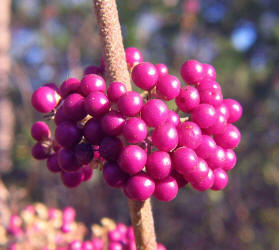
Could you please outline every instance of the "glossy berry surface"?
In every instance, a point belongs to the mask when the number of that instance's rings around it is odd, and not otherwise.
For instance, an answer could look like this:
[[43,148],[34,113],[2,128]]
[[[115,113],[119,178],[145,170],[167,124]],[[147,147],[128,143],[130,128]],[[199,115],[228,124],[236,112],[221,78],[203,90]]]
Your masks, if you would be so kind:
[[121,96],[127,92],[126,86],[123,83],[119,82],[112,82],[109,86],[107,90],[107,95],[110,101],[113,102],[117,102],[117,101]]
[[199,93],[196,88],[195,88],[191,86],[186,86],[182,88],[181,89],[179,94],[175,99],[177,107],[183,112],[187,113],[191,111],[193,108],[197,107],[200,103],[200,98]]
[[80,91],[80,80],[75,78],[70,78],[66,80],[65,80],[60,87],[60,92],[62,97],[65,98],[70,94],[73,93],[79,93]]
[[146,123],[140,118],[134,117],[132,117],[126,121],[123,127],[123,135],[127,142],[132,143],[138,143],[144,141],[147,136],[147,134],[148,132]]
[[229,114],[228,122],[231,123],[237,122],[241,117],[242,115],[242,105],[241,107],[240,103],[233,99],[225,99],[223,103],[227,106],[230,116]]
[[115,111],[110,111],[104,115],[101,120],[101,127],[102,129],[107,135],[114,136],[121,134],[125,121],[125,119],[119,112]]
[[225,128],[223,132],[224,133],[216,134],[214,137],[215,140],[218,145],[226,149],[232,149],[236,147],[237,147],[240,142],[241,138],[241,136],[240,132],[237,127],[231,124],[228,124]]
[[136,92],[134,91],[128,91],[120,97],[119,98],[117,104],[119,110],[122,115],[127,116],[133,116],[137,115],[140,111],[142,107],[143,103],[142,97]]
[[43,141],[49,139],[51,136],[51,132],[49,127],[46,123],[41,121],[36,121],[32,126],[31,130],[31,134],[34,139],[38,141]]
[[126,61],[129,67],[132,67],[139,63],[140,63],[144,60],[143,59],[141,52],[136,48],[134,47],[130,47],[125,49]]
[[156,182],[155,187],[154,195],[158,200],[166,202],[173,200],[176,196],[178,192],[178,186],[176,180],[172,177],[170,176],[162,180]]
[[168,68],[165,64],[159,63],[160,64],[156,64],[155,66],[159,75],[159,77],[163,76],[168,75]]
[[166,75],[158,78],[158,80],[156,84],[156,93],[163,99],[168,101],[173,99],[177,97],[179,95],[180,91],[181,84],[179,80],[179,79],[172,75]]
[[86,115],[85,109],[84,106],[84,102],[85,98],[82,95],[75,93],[68,95],[65,100],[62,107],[63,111],[63,113],[67,118],[69,120],[78,121],[83,119]]
[[203,79],[204,75],[203,65],[199,62],[195,60],[187,60],[182,66],[180,70],[181,77],[182,77],[185,82],[185,83],[192,84],[196,84],[201,80]]
[[94,74],[89,74],[85,76],[82,78],[80,86],[81,91],[84,96],[88,96],[91,92],[98,91],[105,92],[106,88],[106,84],[104,80],[101,76]]
[[216,113],[215,109],[212,105],[206,104],[201,104],[192,110],[191,120],[196,123],[201,127],[199,128],[207,128],[213,125],[216,119]]
[[109,111],[110,105],[109,101],[107,97],[103,92],[99,91],[95,91],[91,93],[85,98],[84,104],[84,108],[87,114],[88,114],[96,118],[100,117]]
[[214,177],[214,183],[212,187],[210,188],[213,190],[220,190],[225,188],[228,182],[228,176],[226,172],[222,169],[218,168],[213,171]]
[[103,170],[103,176],[105,181],[108,185],[112,187],[119,188],[123,186],[128,178],[129,177],[128,174],[122,171],[117,163],[108,162],[104,165]]
[[200,128],[196,123],[187,121],[182,123],[177,126],[178,138],[178,145],[181,146],[185,146],[189,148],[194,149],[198,147],[201,143],[202,139],[202,133]]

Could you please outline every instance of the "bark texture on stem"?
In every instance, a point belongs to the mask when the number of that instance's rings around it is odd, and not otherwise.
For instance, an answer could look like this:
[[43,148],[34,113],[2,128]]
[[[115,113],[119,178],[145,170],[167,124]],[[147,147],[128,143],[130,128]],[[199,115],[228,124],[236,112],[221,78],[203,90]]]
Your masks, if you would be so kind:
[[[106,73],[106,77],[109,82],[118,81],[124,83],[129,91],[131,89],[130,76],[128,71],[123,44],[117,8],[115,0],[93,0],[102,44]],[[156,237],[154,227],[154,223],[150,198],[144,202],[140,202],[129,200],[129,205],[130,213],[135,234],[137,249],[140,250],[156,250],[157,248]]]
[[9,28],[10,22],[11,4],[11,0],[2,0],[0,6],[0,32],[1,36],[0,43],[0,143],[0,171],[4,172],[10,169],[12,165],[11,155],[11,151],[13,143],[14,123],[14,116],[13,112],[12,103],[8,95],[9,91],[9,83],[10,61],[9,55],[10,43],[10,32]]
[[119,81],[126,84],[127,89],[131,90],[130,78],[126,63],[120,24],[115,0],[94,0],[95,9],[99,31],[101,39],[106,72],[106,77],[109,82],[115,81]]

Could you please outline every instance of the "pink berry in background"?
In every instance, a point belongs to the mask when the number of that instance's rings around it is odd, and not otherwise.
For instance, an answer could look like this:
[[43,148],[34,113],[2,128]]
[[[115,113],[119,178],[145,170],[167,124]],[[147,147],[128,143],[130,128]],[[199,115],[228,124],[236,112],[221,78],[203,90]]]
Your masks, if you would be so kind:
[[185,147],[179,147],[181,148],[177,148],[172,154],[172,161],[174,169],[179,173],[184,176],[188,173],[192,172],[197,165],[198,163],[198,158],[196,154],[192,149]]
[[229,149],[225,150],[225,153],[226,157],[225,162],[222,168],[224,169],[222,170],[228,171],[235,167],[237,160],[237,158],[235,153],[232,149]]
[[176,128],[176,127],[169,123],[165,123],[160,126],[154,129],[154,130],[152,133],[152,141],[153,145],[157,147],[160,151],[163,151],[168,152],[172,150],[177,147],[178,141],[178,134]]
[[46,87],[40,87],[39,89],[35,90],[33,94],[32,95],[32,101],[31,99],[32,105],[38,112],[45,113],[51,112],[56,106],[59,100],[59,96],[57,93],[57,92],[50,88],[45,86]]
[[215,81],[216,79],[216,71],[214,67],[212,65],[208,64],[203,64],[204,78],[205,79],[209,79]]
[[204,74],[203,65],[199,62],[195,60],[187,60],[182,66],[180,70],[181,77],[182,77],[185,82],[185,83],[192,84],[196,84],[201,80],[204,78]]
[[51,155],[50,155],[47,160],[47,166],[48,170],[54,173],[60,172],[61,171],[61,167],[60,169],[58,162],[58,157],[56,153]]
[[81,250],[82,248],[82,242],[78,240],[75,240],[71,242],[69,246],[69,250]]
[[80,171],[70,172],[61,172],[61,179],[64,185],[69,188],[73,188],[78,186],[78,185],[82,183],[83,179],[83,174],[82,170],[78,170]]
[[185,113],[186,113],[190,112],[193,108],[197,107],[200,103],[200,98],[199,93],[195,87],[189,86],[184,86],[186,87],[182,87],[178,96],[177,96],[175,100],[177,105],[179,109]]
[[223,133],[227,125],[227,121],[225,117],[222,113],[218,112],[216,112],[216,119],[213,125],[208,128],[204,129],[203,132],[209,135],[213,135]]
[[100,76],[95,74],[89,74],[87,75],[86,75],[82,78],[80,86],[81,91],[84,96],[87,96],[92,92],[98,91],[105,92],[106,88],[106,84],[104,79]]
[[230,115],[228,107],[224,104],[224,101],[223,103],[219,105],[219,106],[215,108],[216,112],[220,112],[226,119],[227,121]]
[[183,177],[189,181],[191,183],[197,182],[198,183],[204,179],[208,175],[209,169],[207,162],[203,159],[202,158],[198,158],[198,163],[194,169],[190,172],[189,172]]
[[108,239],[110,242],[113,241],[118,242],[116,241],[120,242],[122,240],[122,236],[120,232],[118,230],[114,229],[112,231],[111,229],[108,233]]
[[180,174],[173,168],[171,174],[172,177],[175,178],[176,181],[178,185],[178,188],[183,188],[188,182],[189,181],[185,180],[184,176]]
[[103,176],[105,181],[109,186],[113,187],[118,188],[122,187],[125,183],[129,176],[128,174],[122,171],[117,163],[108,162],[104,165],[103,170]]
[[43,160],[47,158],[49,154],[49,150],[50,150],[47,146],[42,144],[39,142],[35,144],[32,148],[32,155],[35,159],[39,160]]
[[38,141],[42,141],[47,140],[51,137],[51,132],[48,125],[44,122],[40,121],[36,121],[32,126],[31,130],[31,134],[34,139]]
[[180,125],[180,119],[179,115],[174,111],[170,110],[168,112],[168,117],[166,121],[166,123],[169,123],[176,127],[179,123]]
[[166,75],[158,78],[158,80],[156,84],[156,93],[163,99],[168,101],[173,99],[177,97],[178,96],[180,92],[180,88],[181,84],[179,80],[179,79],[172,75]]
[[62,107],[64,115],[68,118],[68,120],[78,121],[83,119],[86,115],[86,113],[84,107],[84,101],[85,99],[82,95],[75,93],[67,96],[66,99],[65,99]]
[[146,123],[140,118],[134,117],[132,117],[126,121],[123,127],[123,135],[127,142],[132,143],[138,143],[143,141],[146,137],[148,132]]
[[111,241],[113,242],[109,242],[108,246],[108,250],[123,250],[123,247],[121,243],[119,242]]
[[223,132],[224,133],[216,134],[214,137],[215,140],[217,144],[218,145],[226,149],[232,149],[236,147],[237,147],[240,142],[241,138],[241,134],[237,127],[231,124],[228,124],[225,128]]
[[154,195],[158,200],[166,202],[173,200],[177,195],[178,191],[178,186],[176,180],[172,177],[170,176],[162,180],[156,181]]
[[141,171],[144,167],[146,163],[147,159],[147,155],[145,151],[140,147],[136,145],[129,145],[124,148],[120,154],[118,161],[118,163],[121,169],[125,172],[129,174],[135,174]]
[[157,250],[167,250],[166,247],[159,243],[157,243]]
[[70,223],[68,222],[72,222],[74,221],[76,216],[76,212],[74,208],[69,206],[67,208],[66,206],[63,210],[63,222]]
[[94,249],[98,250],[102,250],[104,247],[104,243],[102,239],[98,238],[93,238],[92,241],[92,243],[94,247]]
[[137,92],[133,91],[129,91],[125,93],[118,99],[117,104],[119,110],[122,115],[127,116],[133,116],[137,115],[140,111],[142,107],[143,103],[143,100],[141,96]]
[[65,98],[71,93],[80,92],[80,80],[75,78],[70,78],[66,80],[65,80],[60,87],[60,92],[62,97]]
[[110,105],[109,101],[107,97],[103,92],[99,91],[97,91],[90,93],[85,99],[84,104],[84,108],[87,113],[92,116],[97,118],[101,116],[109,111]]
[[117,137],[106,137],[101,141],[99,151],[101,156],[105,159],[112,162],[117,160],[123,147],[122,141]]
[[167,106],[164,102],[159,99],[151,99],[153,100],[149,100],[146,104],[143,105],[141,112],[141,118],[145,121],[148,126],[153,127],[157,127],[164,123],[167,120],[168,116],[168,111],[169,111]]
[[59,150],[58,155],[58,163],[60,168],[65,172],[74,172],[78,170],[82,167],[77,161],[74,151],[71,149],[63,148]]
[[168,153],[161,151],[155,151],[148,155],[147,160],[146,167],[146,171],[147,173],[151,178],[159,180],[162,179],[166,178],[170,174],[171,170],[171,159]]
[[130,47],[125,49],[126,61],[129,67],[131,67],[131,68],[137,64],[142,62],[143,60],[142,54],[141,53],[137,48],[133,47]]
[[93,243],[90,241],[84,241],[82,244],[82,250],[94,250],[95,249]]
[[159,63],[160,64],[156,64],[155,66],[159,75],[159,77],[163,76],[168,75],[168,68],[165,64]]
[[198,91],[201,92],[207,90],[217,90],[221,91],[221,88],[218,82],[208,79],[204,79],[200,81],[197,86]]
[[224,99],[223,103],[226,105],[229,111],[229,115],[230,113],[228,120],[229,123],[233,123],[237,121],[241,118],[242,114],[242,105],[241,107],[240,103],[233,99]]
[[138,64],[133,68],[131,76],[136,86],[144,90],[151,90],[156,84],[159,75],[155,66],[151,63],[147,62],[143,62]]
[[102,129],[107,135],[114,136],[120,135],[122,132],[123,127],[125,122],[125,119],[119,112],[115,111],[110,111],[104,115],[101,119],[101,127]]
[[124,187],[124,192],[128,197],[129,198],[134,200],[143,201],[151,197],[154,192],[155,188],[155,184],[153,180],[145,173],[141,172],[137,174],[130,177],[127,181]]
[[104,137],[105,135],[98,120],[94,119],[96,118],[90,118],[92,119],[88,120],[84,126],[83,131],[84,136],[88,142],[94,145],[98,145]]
[[226,155],[224,149],[221,147],[217,146],[214,152],[215,153],[211,153],[206,160],[209,167],[213,170],[218,168],[222,168],[225,164],[226,160]]
[[63,146],[63,147],[70,148],[77,144],[81,139],[82,137],[82,132],[74,123],[68,122],[64,122],[57,126],[55,132],[55,137],[59,144]]
[[221,90],[211,89],[206,89],[208,90],[201,91],[199,92],[200,96],[200,102],[203,103],[209,104],[215,107],[217,107],[222,104],[223,100],[223,96]]
[[194,149],[198,147],[201,144],[202,140],[202,133],[200,128],[196,123],[187,121],[182,123],[177,126],[178,138],[179,139],[178,144],[180,146],[185,146],[189,148]]
[[83,180],[84,182],[90,180],[92,178],[93,174],[93,169],[89,166],[91,165],[86,165],[82,168],[83,176]]
[[203,135],[202,138],[201,144],[195,149],[195,151],[199,157],[204,158],[202,159],[207,159],[209,156],[210,155],[215,152],[217,146],[213,138],[207,135]]
[[227,174],[223,169],[219,168],[213,171],[214,177],[214,183],[212,187],[210,188],[213,190],[219,190],[223,189],[227,186],[228,180],[228,176]]
[[120,97],[127,92],[126,86],[123,83],[119,82],[111,82],[107,90],[107,95],[110,101],[113,102],[117,102]]
[[196,123],[201,127],[199,128],[207,128],[213,125],[216,119],[216,113],[215,109],[212,105],[206,104],[200,104],[200,105],[193,109],[192,112],[191,116],[191,120]]
[[208,175],[199,182],[195,182],[191,183],[194,189],[198,190],[199,191],[204,191],[210,189],[213,185],[214,183],[214,179],[215,177],[212,170],[210,169],[209,168]]
[[95,65],[91,65],[87,67],[86,67],[84,71],[84,75],[93,74],[99,75],[102,76],[102,72],[101,68]]

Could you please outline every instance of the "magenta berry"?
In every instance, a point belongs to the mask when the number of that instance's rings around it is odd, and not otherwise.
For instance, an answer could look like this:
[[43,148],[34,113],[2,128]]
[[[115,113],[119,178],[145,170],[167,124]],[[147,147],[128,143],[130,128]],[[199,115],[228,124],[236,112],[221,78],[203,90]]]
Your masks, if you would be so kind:
[[199,92],[200,96],[200,102],[203,103],[209,104],[215,107],[217,107],[222,104],[223,100],[222,90],[210,89],[206,89],[208,90],[201,91]]
[[204,191],[210,189],[213,185],[214,183],[214,179],[215,177],[212,170],[210,169],[209,168],[208,175],[199,182],[195,182],[191,183],[194,189],[198,190],[199,191]]
[[143,60],[142,54],[141,53],[137,48],[133,47],[130,47],[125,49],[126,61],[129,67],[131,67],[131,68],[137,64],[142,62]]
[[136,86],[144,90],[148,90],[152,89],[155,85],[158,79],[158,75],[159,77],[156,67],[151,63],[147,62],[143,62],[138,64],[133,68],[131,76]]
[[200,98],[199,93],[196,88],[195,88],[191,86],[186,86],[182,88],[181,89],[179,95],[175,98],[176,104],[180,110],[186,113],[190,112],[193,108],[197,107],[200,103]]
[[168,123],[165,123],[160,126],[154,129],[153,133],[152,134],[152,141],[153,145],[157,147],[160,151],[163,151],[168,152],[176,148],[176,147],[178,143],[178,134],[176,128],[172,124]]
[[38,112],[45,113],[51,112],[56,106],[59,100],[59,96],[52,88],[44,86],[45,87],[41,87],[38,89],[33,93],[31,103],[32,101],[32,105]]
[[107,97],[103,92],[99,91],[94,91],[96,92],[91,92],[86,98],[84,102],[84,107],[87,113],[92,116],[96,118],[100,117],[109,111],[110,105],[109,101]]
[[237,127],[231,124],[228,124],[225,128],[223,132],[224,133],[216,134],[214,137],[215,140],[218,145],[226,149],[232,149],[236,147],[237,147],[240,142],[241,138],[241,136],[240,132]]
[[56,111],[54,119],[55,124],[58,125],[66,121],[70,121],[70,120],[65,114],[63,110],[63,106],[59,107]]
[[207,162],[209,167],[214,170],[214,169],[218,168],[222,168],[225,164],[226,160],[226,155],[224,149],[221,147],[217,146],[214,152],[215,153],[211,153],[206,160]]
[[69,122],[64,122],[57,126],[56,130],[55,131],[55,137],[59,144],[63,146],[63,147],[70,148],[77,144],[81,139],[82,135],[82,131],[73,123]]
[[179,147],[181,148],[177,148],[172,154],[172,160],[174,169],[179,173],[184,176],[194,170],[198,163],[198,158],[196,154],[192,149],[185,147]]
[[155,184],[153,180],[145,173],[141,172],[137,174],[130,177],[127,181],[124,187],[124,192],[128,197],[129,198],[134,200],[143,201],[151,197],[154,192],[155,188]]
[[212,187],[210,188],[213,190],[219,190],[223,189],[227,186],[228,180],[228,176],[227,174],[223,169],[219,168],[213,171],[214,177],[214,183]]
[[60,92],[62,97],[65,98],[70,94],[73,93],[80,92],[80,80],[79,80],[75,78],[70,78],[66,80],[65,80],[60,87]]
[[58,155],[58,163],[60,168],[65,172],[74,172],[80,169],[82,166],[83,165],[79,164],[77,160],[74,151],[71,149],[63,148],[59,150]]
[[34,139],[38,141],[42,141],[47,140],[51,137],[51,132],[48,125],[44,122],[40,121],[36,121],[32,126],[31,130],[31,134]]
[[133,117],[126,121],[123,127],[123,135],[127,142],[132,143],[137,143],[141,142],[146,139],[147,133],[147,125],[141,118]]
[[180,88],[181,84],[179,80],[179,79],[172,75],[166,75],[158,78],[158,80],[156,84],[156,93],[163,99],[168,101],[173,99],[177,97],[178,96],[180,92]]
[[84,182],[90,180],[92,178],[93,174],[93,169],[89,166],[91,165],[86,165],[82,168],[83,176],[83,180]]
[[124,148],[120,154],[118,161],[118,163],[121,169],[125,172],[129,174],[135,174],[141,171],[144,167],[146,163],[147,159],[147,155],[145,151],[140,147],[136,145],[129,145]]
[[168,75],[168,68],[165,64],[159,63],[160,64],[156,64],[155,66],[159,75],[159,77]]
[[225,103],[223,102],[222,104],[215,108],[216,110],[216,112],[220,112],[226,119],[227,121],[230,115],[229,110]]
[[216,119],[212,126],[203,130],[206,134],[211,135],[211,134],[213,135],[223,133],[227,125],[227,120],[223,114],[219,112],[216,112]]
[[202,159],[207,159],[209,156],[210,155],[215,152],[217,146],[213,138],[207,135],[203,135],[202,138],[201,144],[195,149],[195,151],[199,157],[204,158]]
[[209,79],[215,81],[216,79],[216,71],[214,67],[212,65],[208,64],[203,64],[204,78],[205,79]]
[[86,115],[86,113],[84,107],[84,102],[85,98],[82,95],[75,93],[67,96],[62,106],[64,115],[68,118],[68,120],[78,121],[83,119]]
[[207,163],[204,159],[200,158],[198,158],[198,162],[196,166],[192,171],[187,173],[184,177],[191,183],[197,183],[201,182],[204,178],[208,176],[209,168]]
[[207,128],[213,125],[216,119],[216,113],[215,109],[212,105],[206,104],[201,104],[192,110],[191,120],[196,123],[201,127],[199,128]]
[[184,176],[180,174],[173,168],[171,174],[172,177],[175,178],[176,182],[177,182],[178,188],[183,188],[188,182],[189,181],[185,180]]
[[84,136],[88,142],[94,145],[98,145],[101,142],[105,135],[98,120],[91,118],[92,119],[88,120],[83,129],[83,132]]
[[166,123],[170,123],[174,126],[176,127],[180,122],[180,118],[179,116],[175,111],[169,110],[168,113],[168,117],[166,121]]
[[236,165],[237,159],[235,152],[231,149],[227,149],[226,151],[225,149],[225,153],[226,157],[225,162],[222,168],[224,169],[222,170],[228,171],[232,169]]
[[88,164],[92,160],[94,155],[92,147],[92,145],[88,143],[81,143],[76,145],[74,150],[77,161],[80,165]]
[[91,93],[97,91],[105,92],[106,88],[106,85],[104,79],[100,76],[96,74],[89,74],[87,75],[86,75],[82,78],[80,86],[81,91],[84,96],[88,96]]
[[123,147],[122,141],[117,137],[106,137],[101,141],[99,150],[102,157],[107,160],[113,162],[117,160]]
[[99,75],[102,76],[102,72],[101,68],[95,65],[91,65],[87,67],[86,67],[84,71],[84,75],[93,74]]
[[241,118],[242,114],[242,105],[241,107],[240,103],[233,99],[225,99],[223,102],[227,107],[229,111],[229,115],[230,113],[228,120],[229,123],[233,123],[237,121]]
[[154,195],[158,200],[166,202],[173,200],[176,196],[178,192],[178,185],[176,181],[173,177],[170,176],[166,178],[155,183],[155,188]]
[[137,115],[140,111],[142,107],[143,103],[143,100],[141,96],[137,92],[133,91],[129,91],[120,96],[117,103],[117,105],[119,110],[122,115],[127,116],[133,116]]
[[101,127],[102,129],[107,135],[114,136],[120,135],[122,132],[123,127],[125,122],[125,119],[119,112],[115,111],[110,111],[104,115],[101,120]]
[[61,172],[61,179],[64,185],[69,188],[73,188],[78,186],[78,185],[82,183],[83,179],[83,174],[82,170],[78,170],[80,171],[72,172]]
[[61,167],[60,169],[58,162],[58,157],[56,153],[51,155],[50,155],[47,160],[47,167],[50,172],[56,173],[61,171]]
[[120,97],[127,92],[126,86],[123,83],[119,82],[111,82],[107,90],[107,95],[110,101],[113,102],[117,102]]
[[104,165],[103,170],[103,176],[105,181],[109,186],[117,188],[123,187],[125,183],[129,176],[128,174],[122,171],[117,163],[108,162]]
[[204,74],[203,65],[199,62],[195,60],[187,60],[182,66],[180,70],[181,77],[182,77],[185,82],[185,83],[192,84],[196,84],[201,80],[204,78]]
[[142,119],[145,121],[148,126],[153,127],[157,127],[164,123],[168,118],[168,111],[169,111],[167,106],[164,102],[159,99],[154,99],[150,100],[142,107],[141,114]]
[[171,165],[171,159],[168,153],[161,151],[156,151],[154,152],[153,152],[147,157],[146,170],[147,173],[151,178],[159,180],[162,179],[166,178],[170,174],[172,166]]
[[39,160],[43,160],[47,158],[49,154],[49,150],[48,146],[45,145],[40,143],[41,142],[36,143],[32,148],[32,155],[35,159]]
[[178,144],[180,146],[185,146],[189,148],[194,149],[198,147],[201,144],[202,140],[202,133],[200,128],[196,123],[187,121],[182,123],[177,126],[178,138],[179,139]]
[[221,88],[218,82],[208,79],[204,79],[200,81],[197,86],[198,91],[201,92],[207,90],[217,90],[221,91]]

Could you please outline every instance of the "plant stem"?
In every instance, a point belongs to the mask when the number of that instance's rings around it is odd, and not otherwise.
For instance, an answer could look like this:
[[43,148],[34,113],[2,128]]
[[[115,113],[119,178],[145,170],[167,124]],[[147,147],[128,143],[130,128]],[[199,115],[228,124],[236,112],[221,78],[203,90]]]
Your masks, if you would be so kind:
[[[116,81],[124,83],[129,91],[131,89],[130,76],[128,71],[122,37],[117,8],[115,0],[93,0],[101,39],[104,58],[105,65],[106,77],[109,82]],[[157,247],[152,210],[150,199],[143,202],[129,200],[129,208],[135,235],[137,250],[156,250]]]

